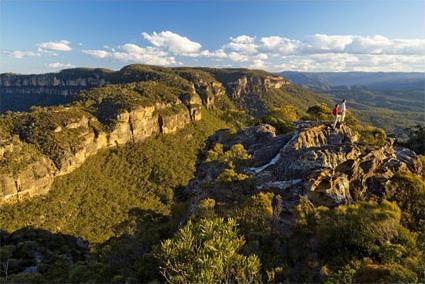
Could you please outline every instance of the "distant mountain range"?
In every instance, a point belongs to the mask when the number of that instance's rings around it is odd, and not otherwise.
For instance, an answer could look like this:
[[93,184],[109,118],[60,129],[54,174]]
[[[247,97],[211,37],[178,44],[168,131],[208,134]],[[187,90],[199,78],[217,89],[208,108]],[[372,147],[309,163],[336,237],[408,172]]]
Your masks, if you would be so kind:
[[416,72],[300,72],[286,71],[278,74],[295,83],[338,101],[344,99],[348,99],[349,107],[363,120],[385,129],[391,133],[399,135],[402,133],[404,128],[409,127],[415,124],[424,124],[425,94],[425,78],[424,73]]
[[425,82],[425,78],[424,73],[418,72],[307,72],[285,71],[278,74],[297,84],[307,86],[314,89],[319,89],[323,90],[338,86],[352,86],[359,85],[383,89],[391,89],[409,86],[422,87],[423,89]]

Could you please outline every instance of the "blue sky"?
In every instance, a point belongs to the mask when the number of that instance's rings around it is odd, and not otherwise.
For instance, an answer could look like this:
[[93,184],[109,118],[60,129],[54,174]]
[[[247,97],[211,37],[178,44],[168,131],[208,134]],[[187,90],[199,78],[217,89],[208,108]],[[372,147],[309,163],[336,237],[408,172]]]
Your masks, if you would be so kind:
[[425,1],[419,1],[239,1],[41,1],[21,1],[0,1],[0,72],[35,73],[56,71],[74,66],[119,68],[130,63],[140,63],[173,66],[187,65],[193,66],[244,67],[264,69],[271,71],[289,70],[312,71],[425,71]]

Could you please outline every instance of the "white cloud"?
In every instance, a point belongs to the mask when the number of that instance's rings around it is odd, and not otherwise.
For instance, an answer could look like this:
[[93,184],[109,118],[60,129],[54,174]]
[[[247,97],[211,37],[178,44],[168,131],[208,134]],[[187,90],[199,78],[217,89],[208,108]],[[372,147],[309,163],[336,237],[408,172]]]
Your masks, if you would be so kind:
[[167,52],[163,51],[157,49],[152,47],[148,47],[144,48],[134,44],[127,43],[121,46],[119,46],[117,50],[111,48],[111,51],[101,50],[83,50],[82,52],[93,57],[101,59],[110,58],[121,61],[130,62],[135,62],[147,64],[158,65],[172,65],[177,63],[176,59],[172,56],[169,56]]
[[161,65],[199,64],[216,67],[219,60],[221,66],[246,67],[264,69],[271,71],[291,70],[312,71],[347,71],[351,70],[366,71],[425,71],[425,39],[394,39],[378,35],[363,36],[355,35],[338,35],[316,34],[300,39],[293,39],[278,35],[272,35],[259,38],[248,35],[242,35],[231,38],[217,50],[202,49],[202,45],[188,38],[169,31],[164,31],[157,33],[141,33],[149,43],[147,47],[129,43],[116,47],[106,46],[102,49],[82,50],[83,53],[96,58]]
[[248,61],[248,57],[249,58],[247,55],[241,54],[237,52],[233,51],[228,54],[228,58],[233,61],[238,62],[244,62]]
[[228,48],[237,52],[244,54],[251,54],[257,52],[257,47],[258,47],[255,43],[255,38],[250,36],[244,35],[243,35],[233,38],[229,38],[232,40],[231,41],[223,47]]
[[144,32],[142,34],[144,38],[156,47],[165,49],[172,53],[176,55],[186,55],[197,54],[201,49],[201,44],[193,41],[185,37],[170,31],[163,31],[159,33],[154,32],[151,34]]
[[71,51],[72,49],[70,45],[70,42],[66,40],[63,40],[59,41],[55,41],[45,42],[37,44],[38,48],[40,52],[47,51]]
[[327,53],[340,53],[363,54],[412,54],[425,54],[425,39],[390,39],[381,35],[367,36],[345,35],[336,35],[316,34],[301,40],[296,40],[278,36],[261,37],[261,49],[281,55],[305,55]]
[[27,57],[41,56],[40,55],[39,53],[32,52],[34,51],[28,51],[16,50],[14,51],[4,51],[0,52],[2,53],[9,56],[13,57],[17,59],[21,59]]
[[121,52],[112,52],[114,58],[125,61],[129,61],[140,62],[148,64],[163,65],[169,65],[176,64],[176,61],[174,57],[167,54],[167,52],[157,50],[157,49],[150,47],[143,48],[135,44],[125,44],[119,48],[123,51]]
[[103,59],[101,58],[106,58],[110,56],[111,55],[110,52],[103,50],[82,50],[82,52],[93,57]]
[[351,44],[353,40],[352,36],[329,35],[323,34],[315,34],[315,35],[308,37],[306,41],[303,44],[303,48],[307,50],[307,53],[313,53],[334,52],[343,52],[347,45]]
[[53,63],[49,63],[48,66],[49,68],[56,69],[71,68],[75,67],[75,65],[67,63],[55,62]]
[[219,49],[214,51],[204,50],[199,53],[199,56],[201,56],[209,58],[223,59],[229,57],[223,49]]
[[292,40],[284,37],[276,36],[271,36],[269,37],[265,37],[261,38],[261,41],[263,49],[276,52],[282,55],[287,55],[296,53],[297,49],[299,48],[301,44],[300,41],[296,40]]

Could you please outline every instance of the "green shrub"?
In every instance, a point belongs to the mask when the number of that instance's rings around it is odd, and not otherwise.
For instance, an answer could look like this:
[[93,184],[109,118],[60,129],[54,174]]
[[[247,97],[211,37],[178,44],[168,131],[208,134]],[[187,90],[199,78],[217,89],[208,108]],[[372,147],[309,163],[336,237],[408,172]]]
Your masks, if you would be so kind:
[[308,114],[307,119],[312,120],[321,121],[325,121],[332,120],[333,118],[331,114],[331,111],[327,104],[323,103],[321,103],[308,108],[307,113]]
[[292,122],[286,121],[277,117],[274,116],[270,114],[265,116],[259,121],[262,123],[270,124],[271,125],[276,129],[278,134],[284,134],[294,130],[295,129]]
[[355,269],[350,265],[346,265],[339,269],[335,272],[331,273],[331,275],[326,279],[325,284],[349,284],[353,283],[353,279],[355,274],[356,274],[356,269]]
[[406,268],[399,264],[384,264],[384,265],[372,263],[364,263],[357,272],[354,277],[354,282],[357,283],[417,283],[418,279],[417,275],[412,271]]
[[250,156],[247,152],[242,144],[236,144],[231,147],[228,151],[223,151],[223,145],[217,142],[207,153],[206,162],[216,161],[223,164],[233,168],[235,164],[240,163],[250,158]]
[[382,129],[370,126],[365,126],[359,130],[360,136],[360,141],[365,144],[370,145],[374,145],[381,146],[385,144],[387,137],[385,131]]
[[218,181],[225,183],[235,182],[244,181],[248,179],[249,179],[250,176],[246,174],[241,173],[237,173],[234,169],[225,169],[219,174],[218,179]]
[[265,232],[270,232],[271,228],[271,222],[273,214],[273,209],[272,202],[274,195],[273,193],[260,192],[260,193],[251,196],[241,207],[236,214],[237,219],[241,225],[246,231]]
[[198,218],[211,218],[215,217],[215,209],[214,209],[216,204],[215,200],[211,198],[205,198],[200,201],[198,206],[197,215]]
[[203,219],[196,223],[192,223],[191,221],[178,231],[176,235],[171,239],[166,240],[162,243],[157,256],[161,264],[161,272],[165,279],[172,283],[213,283],[224,282],[251,283],[259,281],[260,260],[254,255],[246,256],[238,253],[245,243],[244,238],[238,235],[235,220],[231,219],[225,220],[220,218],[210,220]]
[[396,204],[384,200],[380,205],[375,202],[361,202],[357,204],[345,206],[340,206],[332,210],[327,208],[319,208],[320,219],[318,221],[318,236],[322,243],[322,248],[328,255],[351,254],[357,254],[361,256],[372,255],[378,247],[389,241],[395,240],[399,233],[400,225],[401,212]]
[[402,210],[402,222],[410,229],[416,231],[421,231],[425,234],[425,181],[420,177],[407,172],[405,173],[398,173],[392,177],[386,187],[386,191],[385,195],[387,199],[397,202]]
[[277,108],[270,112],[265,116],[260,119],[260,122],[269,124],[276,128],[277,132],[281,134],[287,133],[295,129],[293,123],[298,120],[303,116],[296,107],[292,105],[286,105],[279,108]]
[[425,155],[425,126],[419,124],[414,127],[408,129],[409,134],[409,138],[403,145],[411,149],[417,153],[420,154]]

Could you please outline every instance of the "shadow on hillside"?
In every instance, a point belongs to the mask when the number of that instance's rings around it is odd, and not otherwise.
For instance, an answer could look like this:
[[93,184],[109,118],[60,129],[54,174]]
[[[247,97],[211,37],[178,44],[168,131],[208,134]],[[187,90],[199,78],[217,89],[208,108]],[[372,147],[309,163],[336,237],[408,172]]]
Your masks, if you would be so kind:
[[88,242],[81,238],[60,233],[53,233],[49,231],[30,227],[26,227],[10,233],[3,230],[0,231],[0,279],[7,283],[10,281],[23,283],[36,281],[40,280],[42,274],[46,274],[63,273],[63,270],[67,270],[75,263],[87,259],[89,249]]

